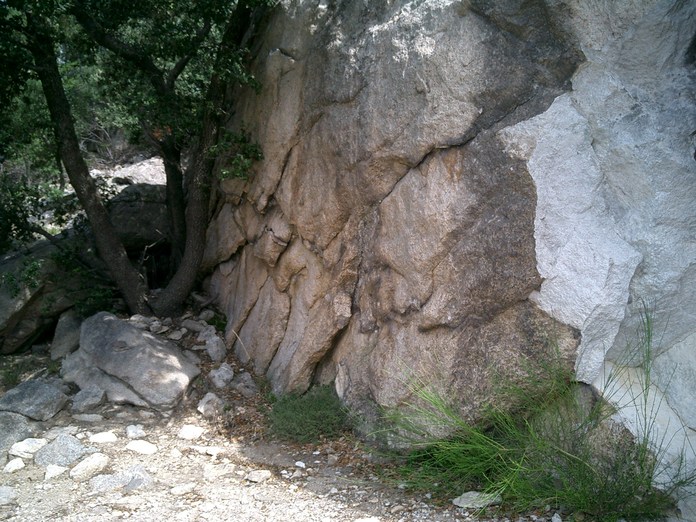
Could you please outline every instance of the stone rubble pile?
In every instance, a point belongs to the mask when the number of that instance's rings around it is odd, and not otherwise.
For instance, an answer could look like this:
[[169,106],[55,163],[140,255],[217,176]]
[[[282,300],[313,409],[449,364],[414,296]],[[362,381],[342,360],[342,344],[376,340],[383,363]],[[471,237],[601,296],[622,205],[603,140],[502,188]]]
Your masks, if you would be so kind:
[[[218,431],[220,416],[231,408],[236,416],[245,414],[245,407],[231,406],[225,399],[233,389],[243,400],[254,401],[260,391],[251,375],[213,357],[220,346],[215,328],[207,323],[214,317],[205,311],[198,316],[174,320],[134,316],[126,321],[102,312],[71,328],[80,330],[79,337],[65,327],[59,335],[81,340],[66,351],[61,378],[55,377],[34,378],[17,385],[0,398],[0,506],[6,520],[23,521],[69,518],[73,520],[119,520],[123,519],[222,520],[234,516],[240,520],[272,520],[292,518],[318,522],[328,520],[359,522],[476,520],[473,507],[434,508],[426,500],[404,499],[398,490],[387,490],[373,474],[365,484],[332,446],[309,452],[276,445],[244,447]],[[532,516],[518,520],[546,522],[550,517]]]

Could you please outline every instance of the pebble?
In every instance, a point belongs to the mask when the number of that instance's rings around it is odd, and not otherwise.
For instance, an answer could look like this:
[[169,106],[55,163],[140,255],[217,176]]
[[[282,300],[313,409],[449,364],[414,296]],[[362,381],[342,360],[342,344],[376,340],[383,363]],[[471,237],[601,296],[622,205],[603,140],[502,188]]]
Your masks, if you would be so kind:
[[32,458],[34,454],[48,443],[47,438],[27,438],[12,445],[8,453],[12,456],[24,458]]
[[205,432],[204,428],[194,425],[185,425],[178,431],[178,437],[182,439],[189,440],[194,440],[198,438]]
[[137,439],[128,443],[126,449],[140,454],[149,455],[156,453],[158,449],[156,445],[144,440]]
[[264,482],[272,477],[271,471],[267,470],[253,470],[247,474],[245,478],[250,482],[259,483]]
[[109,443],[116,442],[119,438],[111,431],[97,433],[89,437],[89,442],[101,444],[102,443]]
[[192,483],[188,483],[176,486],[170,489],[170,493],[176,496],[179,496],[187,494],[193,491],[196,487],[196,483],[190,482]]
[[53,465],[55,464],[49,464],[46,468],[45,477],[44,475],[44,480],[49,480],[59,476],[68,470],[68,468],[63,466]]
[[12,473],[17,471],[25,467],[25,464],[22,458],[14,458],[7,463],[3,469],[3,473]]
[[126,434],[127,438],[132,439],[137,439],[145,437],[146,434],[141,423],[136,425],[128,425],[126,428]]
[[17,493],[15,489],[9,486],[0,486],[0,506],[8,505],[14,502],[17,497]]
[[70,478],[76,481],[86,481],[102,471],[109,464],[109,460],[108,456],[102,453],[95,453],[90,455],[77,464],[69,473]]

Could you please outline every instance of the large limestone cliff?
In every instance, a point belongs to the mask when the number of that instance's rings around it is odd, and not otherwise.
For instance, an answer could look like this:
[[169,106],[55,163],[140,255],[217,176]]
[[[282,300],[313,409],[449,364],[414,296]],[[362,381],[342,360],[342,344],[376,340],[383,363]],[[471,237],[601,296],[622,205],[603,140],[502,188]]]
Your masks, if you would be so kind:
[[548,357],[554,342],[580,379],[601,389],[606,369],[625,360],[622,354],[635,332],[645,300],[655,311],[660,354],[654,364],[655,393],[664,398],[664,418],[671,430],[696,429],[696,371],[696,163],[694,159],[695,104],[694,99],[696,3],[681,1],[510,1],[396,0],[381,2],[285,1],[264,27],[253,68],[263,87],[259,95],[246,95],[230,126],[247,130],[265,155],[248,181],[222,181],[209,234],[205,265],[212,272],[208,285],[228,317],[227,342],[280,392],[303,391],[313,382],[334,382],[341,397],[368,416],[379,406],[394,406],[408,397],[408,375],[418,374],[461,403],[462,413],[474,415],[490,393],[493,374],[516,376],[520,369]]

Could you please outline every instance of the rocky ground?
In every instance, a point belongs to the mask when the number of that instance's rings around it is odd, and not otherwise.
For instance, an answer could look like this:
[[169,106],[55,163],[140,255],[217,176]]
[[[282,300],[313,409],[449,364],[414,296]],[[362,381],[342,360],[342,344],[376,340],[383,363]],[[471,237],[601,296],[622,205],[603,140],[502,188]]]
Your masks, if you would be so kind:
[[[77,521],[146,520],[335,521],[464,521],[468,520],[561,521],[559,515],[551,512],[510,519],[503,516],[476,518],[473,512],[448,503],[440,506],[426,494],[414,495],[383,479],[384,459],[351,435],[307,445],[287,444],[269,438],[263,413],[267,405],[262,389],[254,394],[215,390],[228,406],[222,414],[207,419],[196,409],[202,396],[211,388],[207,379],[199,378],[176,409],[164,413],[126,405],[105,403],[82,414],[66,408],[47,421],[35,423],[35,433],[2,455],[4,470],[0,474],[0,520],[16,521],[63,520]],[[33,354],[2,358],[5,376],[9,365],[21,365],[24,378],[35,378],[52,368],[48,354],[39,350]],[[243,369],[230,354],[225,361],[238,373]],[[202,375],[209,374],[212,363],[201,360]]]

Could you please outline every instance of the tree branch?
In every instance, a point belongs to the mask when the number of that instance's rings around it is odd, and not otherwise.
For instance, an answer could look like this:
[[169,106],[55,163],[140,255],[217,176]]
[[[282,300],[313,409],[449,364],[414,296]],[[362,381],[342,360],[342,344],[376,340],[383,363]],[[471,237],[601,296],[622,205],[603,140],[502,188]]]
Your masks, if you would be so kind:
[[150,57],[139,52],[136,48],[108,33],[99,22],[95,19],[83,8],[82,4],[78,0],[71,9],[71,12],[79,24],[92,39],[103,47],[111,51],[118,56],[134,65],[148,76],[156,92],[161,96],[166,96],[169,92],[168,86],[164,80],[164,74],[155,64]]
[[210,19],[206,19],[202,27],[197,32],[192,42],[192,47],[189,53],[184,56],[177,62],[169,73],[166,82],[166,87],[173,90],[174,83],[191,59],[195,56],[203,42],[210,32],[212,27]]

